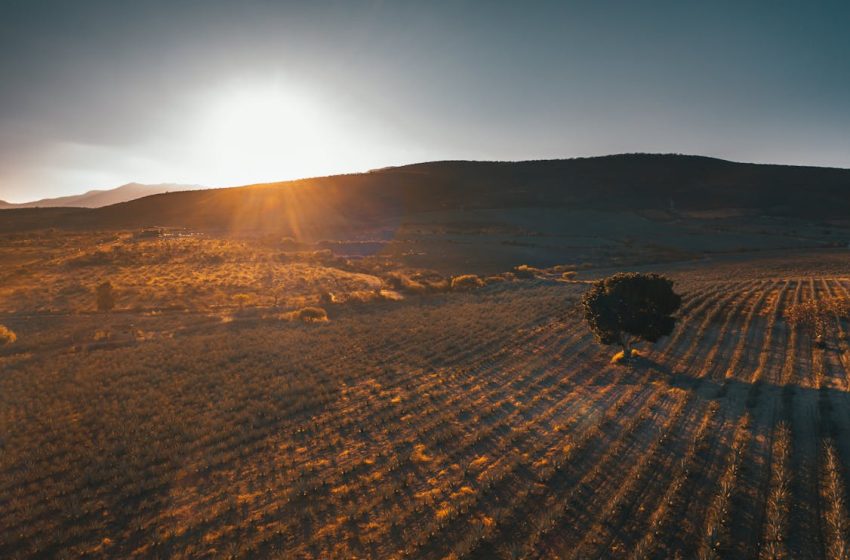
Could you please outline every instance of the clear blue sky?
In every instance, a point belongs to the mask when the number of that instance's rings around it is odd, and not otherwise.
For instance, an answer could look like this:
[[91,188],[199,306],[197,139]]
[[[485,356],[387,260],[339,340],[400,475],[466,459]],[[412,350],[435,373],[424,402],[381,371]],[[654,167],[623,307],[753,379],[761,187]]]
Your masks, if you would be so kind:
[[21,201],[116,186],[130,181],[199,183],[214,186],[278,180],[437,159],[529,159],[570,157],[635,151],[692,153],[749,161],[850,167],[850,6],[847,2],[725,1],[396,2],[343,0],[335,2],[176,0],[164,1],[0,0],[0,200]]

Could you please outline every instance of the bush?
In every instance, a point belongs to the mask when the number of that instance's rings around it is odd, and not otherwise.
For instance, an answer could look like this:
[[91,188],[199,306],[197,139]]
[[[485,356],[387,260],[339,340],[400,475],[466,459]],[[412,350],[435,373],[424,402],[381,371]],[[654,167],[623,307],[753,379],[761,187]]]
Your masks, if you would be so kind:
[[412,279],[408,275],[398,272],[393,272],[388,274],[385,280],[388,286],[392,289],[398,291],[415,294],[427,293],[428,289],[425,285]]
[[4,325],[0,325],[0,346],[3,346],[11,344],[15,342],[17,338],[16,334],[10,329]]
[[111,339],[111,333],[109,330],[99,329],[95,331],[93,338],[94,341],[103,341]]
[[309,306],[296,310],[278,314],[271,316],[277,318],[278,320],[290,322],[295,321],[301,321],[307,323],[311,323],[328,322],[328,316],[325,308]]
[[523,279],[532,279],[536,277],[538,273],[542,272],[541,270],[531,266],[523,264],[515,267],[512,270],[513,274],[518,278]]
[[825,338],[827,334],[828,326],[835,318],[842,319],[850,319],[850,298],[827,298],[818,300],[809,300],[804,302],[792,304],[787,307],[784,313],[786,320],[791,324],[799,327],[810,332],[814,339],[815,344],[820,347],[825,346]]
[[385,298],[383,292],[379,289],[374,290],[357,290],[346,293],[343,302],[348,303],[367,303],[384,300]]
[[320,307],[306,307],[296,311],[296,317],[302,321],[310,323],[315,322],[323,322],[328,321],[327,311]]
[[446,279],[440,279],[438,280],[427,280],[423,281],[424,285],[429,292],[437,293],[446,292],[451,289],[451,285],[450,280]]
[[410,276],[411,281],[422,285],[428,293],[434,293],[447,292],[451,287],[450,280],[443,277],[437,273],[429,271],[420,271]]
[[457,276],[451,279],[451,290],[469,290],[483,287],[485,284],[483,280],[478,276],[473,274],[469,274],[465,275]]
[[107,312],[112,310],[115,305],[115,296],[112,284],[108,280],[99,285],[96,289],[97,309],[102,312]]

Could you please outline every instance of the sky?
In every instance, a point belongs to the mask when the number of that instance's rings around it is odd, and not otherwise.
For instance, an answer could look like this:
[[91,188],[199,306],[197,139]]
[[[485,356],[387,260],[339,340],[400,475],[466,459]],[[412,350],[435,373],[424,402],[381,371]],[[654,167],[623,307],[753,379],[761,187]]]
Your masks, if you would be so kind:
[[133,0],[0,0],[0,200],[20,202],[137,182],[228,186],[365,170],[420,161],[451,159],[510,160],[578,157],[627,152],[691,153],[742,161],[850,167],[850,6],[847,2],[719,0],[709,1],[409,1]]

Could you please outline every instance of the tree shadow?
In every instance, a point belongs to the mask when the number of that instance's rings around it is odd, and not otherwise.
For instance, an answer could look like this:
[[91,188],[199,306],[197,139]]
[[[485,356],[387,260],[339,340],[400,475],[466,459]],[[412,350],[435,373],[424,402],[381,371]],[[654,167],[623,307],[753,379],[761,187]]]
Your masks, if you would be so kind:
[[779,422],[791,422],[795,414],[795,407],[799,403],[806,403],[817,408],[813,420],[819,436],[836,438],[845,434],[834,417],[835,408],[850,411],[850,392],[832,387],[814,387],[802,385],[796,382],[780,384],[763,379],[748,381],[733,377],[719,378],[694,375],[686,371],[675,370],[666,364],[643,355],[633,359],[623,366],[643,378],[661,381],[670,387],[693,392],[700,399],[720,401],[723,410],[727,417],[731,414],[736,418],[748,413],[754,414],[766,407],[773,407],[773,414],[766,415],[759,429],[771,430]]

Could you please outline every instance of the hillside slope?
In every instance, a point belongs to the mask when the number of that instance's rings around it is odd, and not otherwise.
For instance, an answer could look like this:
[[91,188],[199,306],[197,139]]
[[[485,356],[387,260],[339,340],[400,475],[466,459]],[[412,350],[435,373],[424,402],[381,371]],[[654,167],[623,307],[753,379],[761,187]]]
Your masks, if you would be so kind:
[[[50,221],[53,227],[78,228],[131,228],[152,225],[227,230],[268,230],[294,235],[322,235],[339,230],[378,224],[413,214],[438,210],[529,207],[606,210],[713,211],[732,208],[753,214],[818,219],[845,218],[850,210],[850,170],[840,169],[738,163],[698,156],[630,154],[592,158],[518,162],[482,162],[454,161],[423,163],[353,174],[224,189],[177,192],[161,194],[93,210],[64,213]],[[39,215],[1,213],[0,228],[7,231],[33,227]]]
[[53,198],[49,198],[23,203],[10,203],[0,200],[0,209],[33,208],[78,207],[85,208],[97,208],[129,201],[151,195],[177,191],[196,190],[203,187],[196,185],[186,185],[169,183],[161,184],[151,184],[129,183],[113,189],[101,190],[91,190],[79,195],[75,195]]

